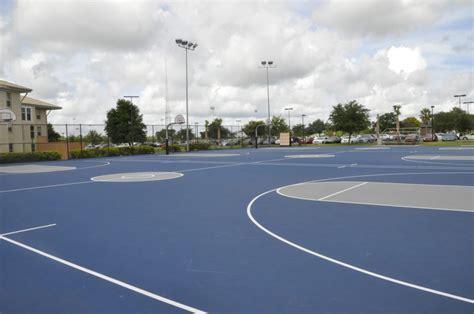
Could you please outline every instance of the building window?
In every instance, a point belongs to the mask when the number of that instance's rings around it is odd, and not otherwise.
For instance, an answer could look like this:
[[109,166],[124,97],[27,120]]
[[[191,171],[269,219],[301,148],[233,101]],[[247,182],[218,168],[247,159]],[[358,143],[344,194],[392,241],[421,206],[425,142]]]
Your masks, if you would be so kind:
[[8,128],[8,132],[12,132],[12,127],[10,125]]
[[26,107],[22,106],[21,109],[22,120],[25,121],[31,121],[32,109],[31,107]]
[[33,139],[35,137],[34,126],[30,126],[30,137]]
[[13,152],[13,145],[11,142],[9,145],[9,151],[10,153]]
[[6,94],[7,98],[6,103],[7,107],[11,107],[11,93],[7,92]]
[[36,144],[32,143],[31,146],[31,151],[34,152],[36,151]]
[[41,115],[39,114],[37,114],[36,117],[37,120],[40,120],[41,119]]
[[42,136],[42,130],[41,126],[37,126],[37,136]]

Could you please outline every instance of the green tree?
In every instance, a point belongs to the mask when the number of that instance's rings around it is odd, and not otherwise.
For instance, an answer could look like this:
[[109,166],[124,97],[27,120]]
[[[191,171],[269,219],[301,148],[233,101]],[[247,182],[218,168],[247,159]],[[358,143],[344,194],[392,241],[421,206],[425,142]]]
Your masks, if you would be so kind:
[[417,128],[421,126],[421,122],[415,117],[408,117],[401,121],[401,127],[406,128]]
[[55,131],[53,125],[49,123],[47,125],[47,131],[48,141],[51,142],[56,142],[60,140],[61,136],[60,134]]
[[[166,130],[165,128],[155,133],[155,135],[157,139],[158,142],[164,143],[166,139]],[[168,136],[171,143],[175,141],[176,141],[177,138],[176,133],[177,133],[176,130],[172,129],[168,129]]]
[[139,111],[139,108],[129,101],[122,99],[118,99],[116,107],[107,112],[107,117],[105,130],[113,143],[127,143],[131,146],[135,142],[143,143],[146,139],[146,126],[143,122],[143,118]]
[[[253,139],[255,138],[255,130],[258,125],[263,125],[266,123],[265,122],[261,120],[256,120],[258,121],[250,121],[242,127],[242,133],[243,131],[246,135],[247,136]],[[268,128],[264,127],[259,127],[259,129],[258,131],[260,136],[264,135],[262,134],[267,134],[266,129]]]
[[326,130],[327,126],[327,124],[323,121],[320,119],[318,119],[309,124],[305,133],[308,133],[308,135],[313,134],[318,134],[318,136]]
[[232,133],[231,134],[230,130],[222,126],[222,119],[218,118],[216,118],[210,123],[209,123],[207,128],[208,130],[208,134],[209,138],[214,139],[219,139],[230,138]]
[[289,128],[285,120],[285,119],[280,116],[273,116],[271,121],[271,133],[274,137],[275,136],[279,137],[280,133],[289,131]]
[[84,138],[84,142],[93,144],[94,145],[100,144],[104,139],[98,132],[94,130],[90,130]]
[[[301,137],[303,136],[303,124],[297,124],[292,127],[292,133],[294,136]],[[309,135],[308,134],[305,127],[305,135]]]
[[345,104],[339,104],[333,107],[333,109],[330,115],[329,119],[333,126],[336,131],[341,131],[345,132],[349,134],[349,143],[353,133],[362,131],[369,127],[370,123],[368,115],[369,110],[354,100],[350,102]]
[[[182,129],[180,129],[180,130],[176,132],[176,136],[175,136],[180,142],[186,141],[186,128]],[[195,136],[191,128],[189,128],[189,140],[193,140]]]
[[379,120],[380,130],[382,132],[387,129],[394,128],[396,127],[396,117],[395,113],[391,112],[379,116]]

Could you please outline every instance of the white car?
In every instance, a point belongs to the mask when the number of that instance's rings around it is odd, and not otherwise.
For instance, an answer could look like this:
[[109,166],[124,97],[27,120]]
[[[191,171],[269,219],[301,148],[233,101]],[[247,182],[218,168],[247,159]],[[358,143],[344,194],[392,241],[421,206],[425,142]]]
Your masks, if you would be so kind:
[[327,141],[328,137],[323,136],[325,137],[317,137],[313,139],[313,144],[322,144],[326,143],[326,139]]
[[470,133],[472,134],[466,134],[459,137],[463,140],[474,140],[474,133]]
[[[349,136],[344,136],[342,137],[341,138],[341,143],[344,144],[348,144],[349,142]],[[351,136],[350,144],[351,143],[357,143],[359,142],[356,136],[355,135]]]

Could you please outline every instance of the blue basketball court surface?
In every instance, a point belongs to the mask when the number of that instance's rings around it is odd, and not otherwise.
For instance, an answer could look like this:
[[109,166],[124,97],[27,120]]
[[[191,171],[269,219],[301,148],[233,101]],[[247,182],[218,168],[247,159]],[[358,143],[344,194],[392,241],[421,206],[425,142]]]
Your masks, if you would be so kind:
[[190,312],[229,313],[473,313],[474,309],[474,147],[384,147],[323,147],[261,148],[164,155],[148,155],[8,165],[0,166],[0,313],[186,313]]

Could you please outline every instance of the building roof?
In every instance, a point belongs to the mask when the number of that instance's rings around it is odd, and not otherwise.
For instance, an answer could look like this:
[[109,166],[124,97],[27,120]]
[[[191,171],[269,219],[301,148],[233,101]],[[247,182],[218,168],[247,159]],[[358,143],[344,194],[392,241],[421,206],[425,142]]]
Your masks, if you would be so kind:
[[29,105],[46,109],[51,110],[55,110],[62,109],[62,107],[52,104],[36,99],[29,97],[24,97],[23,101],[22,99],[22,104],[25,105]]
[[30,88],[15,84],[7,81],[1,80],[0,81],[0,89],[12,90],[14,91],[28,93],[32,91],[32,89]]

